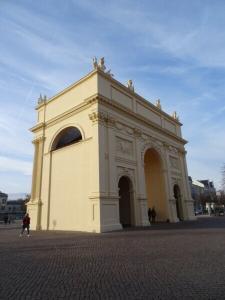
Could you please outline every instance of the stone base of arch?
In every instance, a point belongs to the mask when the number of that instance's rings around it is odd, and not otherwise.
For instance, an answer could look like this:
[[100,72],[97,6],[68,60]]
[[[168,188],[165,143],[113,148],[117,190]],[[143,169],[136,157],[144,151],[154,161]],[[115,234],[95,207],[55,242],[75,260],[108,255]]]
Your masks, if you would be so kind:
[[41,203],[39,201],[34,199],[33,201],[32,199],[26,204],[27,208],[27,212],[29,213],[30,218],[32,221],[30,225],[30,229],[33,230],[42,230],[41,225],[38,219],[39,213],[40,215]]
[[197,220],[197,218],[194,214],[193,207],[193,200],[191,199],[187,200],[184,201],[187,211],[187,217],[184,219],[189,220]]
[[147,204],[147,198],[143,198],[141,197],[137,199],[138,201],[140,213],[140,219],[137,225],[140,226],[149,226],[151,225],[148,219],[147,209],[148,211]]
[[170,221],[171,223],[175,223],[180,222],[180,221],[177,216],[176,207],[176,201],[173,197],[173,199],[169,199],[170,211]]
[[117,223],[118,224],[113,224],[101,225],[101,229],[100,232],[108,232],[112,231],[121,230],[123,229],[121,224]]

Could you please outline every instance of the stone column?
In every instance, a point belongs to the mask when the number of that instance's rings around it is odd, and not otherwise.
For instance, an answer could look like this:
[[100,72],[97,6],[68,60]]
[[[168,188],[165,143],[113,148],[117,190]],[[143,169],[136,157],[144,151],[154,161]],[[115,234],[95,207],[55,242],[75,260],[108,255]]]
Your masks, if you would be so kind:
[[182,175],[184,189],[184,193],[183,197],[185,208],[185,219],[188,220],[195,220],[196,218],[194,214],[194,208],[193,204],[194,202],[192,198],[189,184],[188,179],[188,175],[186,159],[186,152],[184,149],[183,151],[179,151],[179,155],[181,164],[182,171],[183,177]]
[[135,133],[136,137],[136,151],[137,171],[137,198],[139,209],[139,216],[138,225],[147,226],[151,225],[150,224],[148,218],[148,207],[146,189],[146,182],[144,164],[144,153],[142,153],[143,149],[142,150],[143,144],[143,143],[141,139],[141,132],[137,129]]
[[163,170],[165,183],[165,187],[167,198],[168,212],[169,216],[169,220],[172,222],[177,222],[179,221],[177,217],[176,208],[176,201],[174,197],[173,187],[172,178],[171,180],[170,164],[168,150],[168,145],[166,144],[164,144],[164,157],[165,169]]
[[119,199],[117,183],[115,156],[115,134],[114,130],[115,122],[114,118],[106,113],[100,112],[101,117],[99,121],[99,153],[100,175],[100,205],[101,227],[101,232],[113,230],[117,230],[122,228],[119,219]]
[[98,113],[98,108],[97,104],[93,108],[92,113],[89,114],[89,118],[92,122],[92,145],[90,150],[92,154],[91,167],[92,180],[91,183],[91,193],[89,197],[90,201],[90,226],[91,230],[97,232],[101,232],[100,208],[100,176],[99,153],[99,124],[101,116],[99,112]]
[[29,214],[30,214],[31,220],[31,228],[33,229],[40,230],[41,228],[41,208],[42,204],[41,197],[41,188],[42,174],[43,160],[44,140],[44,136],[37,138],[33,141],[34,147],[35,145],[34,162],[33,167],[32,184],[31,195],[31,199],[27,205]]

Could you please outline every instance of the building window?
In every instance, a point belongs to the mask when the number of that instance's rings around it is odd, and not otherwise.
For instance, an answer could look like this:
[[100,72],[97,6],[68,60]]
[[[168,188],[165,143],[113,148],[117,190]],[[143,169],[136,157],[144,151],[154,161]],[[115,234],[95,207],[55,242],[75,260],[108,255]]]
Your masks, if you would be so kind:
[[82,138],[81,132],[77,128],[73,127],[67,127],[58,134],[53,143],[52,147],[52,151],[68,146],[75,143],[76,143],[83,139]]

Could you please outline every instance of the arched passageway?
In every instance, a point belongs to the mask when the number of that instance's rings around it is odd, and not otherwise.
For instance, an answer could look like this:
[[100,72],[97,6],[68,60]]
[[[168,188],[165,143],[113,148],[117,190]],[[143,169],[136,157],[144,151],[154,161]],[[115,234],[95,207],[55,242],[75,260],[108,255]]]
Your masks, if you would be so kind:
[[176,207],[177,217],[179,220],[183,220],[183,212],[181,198],[181,194],[179,186],[177,184],[173,186],[175,187],[173,189],[174,193],[174,197],[176,200]]
[[126,176],[122,176],[119,181],[118,185],[119,191],[119,212],[120,222],[123,227],[129,227],[133,225],[134,225],[133,218],[133,205],[132,188],[132,184],[131,180],[127,177]]
[[151,148],[146,151],[144,158],[145,179],[147,199],[148,203],[148,207],[155,209],[156,213],[156,221],[165,221],[169,218],[168,211],[166,203],[166,197],[165,186],[162,168],[162,163],[161,158],[157,151]]

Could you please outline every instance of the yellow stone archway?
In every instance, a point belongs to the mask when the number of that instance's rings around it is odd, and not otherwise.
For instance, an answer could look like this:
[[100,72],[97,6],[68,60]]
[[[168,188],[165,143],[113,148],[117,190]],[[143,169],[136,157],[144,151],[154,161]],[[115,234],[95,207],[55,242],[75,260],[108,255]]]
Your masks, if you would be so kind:
[[160,155],[157,150],[153,148],[150,148],[145,151],[144,156],[144,163],[145,177],[146,191],[148,207],[155,209],[156,213],[156,221],[165,221],[169,218],[167,205],[166,200],[166,195],[164,178],[163,171],[163,163]]

